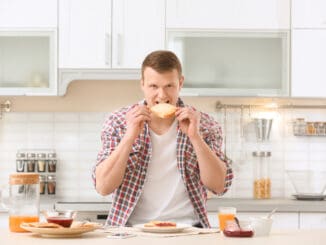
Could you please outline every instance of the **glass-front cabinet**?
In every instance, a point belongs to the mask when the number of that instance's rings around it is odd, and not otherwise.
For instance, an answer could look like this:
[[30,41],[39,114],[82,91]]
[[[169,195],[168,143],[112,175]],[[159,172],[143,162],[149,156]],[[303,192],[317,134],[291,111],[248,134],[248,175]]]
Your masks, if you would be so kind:
[[18,30],[17,29],[5,30],[0,30],[0,95],[57,95],[57,57],[56,38],[57,34],[55,29],[37,30],[28,30],[24,29]]
[[279,30],[263,31],[238,31],[234,30],[226,31],[195,31],[170,29],[167,33],[167,48],[175,52],[181,60],[185,77],[185,82],[182,91],[183,95],[198,96],[275,96],[280,97],[289,95],[289,35],[288,31]]

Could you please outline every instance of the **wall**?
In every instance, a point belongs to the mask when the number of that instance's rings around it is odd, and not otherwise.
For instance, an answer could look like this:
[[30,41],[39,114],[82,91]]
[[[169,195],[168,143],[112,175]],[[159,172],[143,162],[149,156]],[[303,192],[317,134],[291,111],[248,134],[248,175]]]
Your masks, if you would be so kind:
[[[59,161],[57,171],[58,186],[57,191],[57,197],[73,199],[103,200],[107,199],[98,195],[94,190],[90,176],[92,167],[95,161],[97,153],[100,147],[100,132],[104,118],[107,113],[125,105],[141,100],[142,94],[137,81],[78,81],[71,84],[65,96],[61,97],[0,97],[0,102],[9,99],[13,102],[12,112],[4,114],[0,122],[0,185],[6,183],[8,179],[8,174],[15,171],[15,156],[18,149],[56,149]],[[186,97],[185,102],[211,114],[220,122],[227,136],[226,141],[226,151],[230,158],[234,160],[235,179],[231,191],[227,193],[225,197],[241,197],[252,198],[253,165],[252,152],[261,147],[271,150],[272,154],[270,161],[270,176],[272,180],[272,197],[290,197],[294,190],[290,184],[284,170],[310,166],[323,170],[326,166],[326,137],[297,137],[292,135],[292,120],[298,117],[303,117],[311,121],[326,121],[326,110],[288,110],[280,109],[273,112],[275,117],[270,142],[262,146],[256,142],[252,119],[260,111],[250,110],[244,110],[243,117],[244,134],[241,138],[240,118],[241,114],[239,109],[228,109],[224,121],[224,111],[215,111],[215,104],[219,100],[227,104],[260,104],[272,101],[286,103],[280,99],[235,98],[195,97]],[[325,104],[325,101],[311,100],[313,101],[298,100],[294,103]],[[290,104],[294,101],[285,101]]]

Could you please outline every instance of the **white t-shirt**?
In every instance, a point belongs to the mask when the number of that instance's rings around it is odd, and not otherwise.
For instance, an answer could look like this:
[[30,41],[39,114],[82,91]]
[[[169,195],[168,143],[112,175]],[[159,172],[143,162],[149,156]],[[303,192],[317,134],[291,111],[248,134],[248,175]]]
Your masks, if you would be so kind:
[[167,132],[162,135],[157,135],[151,129],[150,131],[152,148],[152,156],[148,166],[146,179],[144,185],[142,193],[135,208],[128,221],[128,224],[132,225],[144,223],[153,220],[172,221],[180,223],[192,224],[196,223],[196,218],[194,210],[177,166],[177,156],[176,152],[177,146],[176,138],[177,134],[177,121],[175,120]]

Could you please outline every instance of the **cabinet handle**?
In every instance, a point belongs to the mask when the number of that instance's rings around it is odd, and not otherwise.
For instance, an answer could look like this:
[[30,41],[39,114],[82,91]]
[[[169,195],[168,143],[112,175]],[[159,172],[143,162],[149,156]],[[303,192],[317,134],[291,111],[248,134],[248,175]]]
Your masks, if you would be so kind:
[[122,65],[122,60],[123,44],[123,38],[122,34],[118,34],[117,37],[117,65],[120,66]]
[[111,49],[111,35],[109,34],[105,34],[105,64],[110,67],[111,65],[111,52],[112,54]]

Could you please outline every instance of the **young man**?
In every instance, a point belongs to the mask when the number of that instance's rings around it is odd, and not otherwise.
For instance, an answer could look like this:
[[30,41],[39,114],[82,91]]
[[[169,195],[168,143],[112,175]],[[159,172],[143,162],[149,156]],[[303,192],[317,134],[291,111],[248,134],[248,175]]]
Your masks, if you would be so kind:
[[[181,64],[175,54],[169,51],[156,51],[149,54],[145,59],[142,65],[141,89],[144,95],[144,100],[134,105],[123,108],[109,115],[104,124],[102,135],[102,148],[98,155],[97,162],[93,172],[94,182],[97,192],[104,196],[114,192],[112,205],[107,221],[108,225],[124,226],[156,220],[171,221],[190,224],[202,227],[209,227],[206,208],[207,189],[217,194],[224,194],[230,185],[233,177],[230,163],[223,154],[221,149],[222,139],[221,128],[217,122],[207,114],[199,112],[195,108],[185,105],[179,97],[179,93],[183,85],[184,78],[182,74]],[[151,112],[150,107],[160,103],[167,103],[177,107],[175,115],[169,118],[162,119]]]

